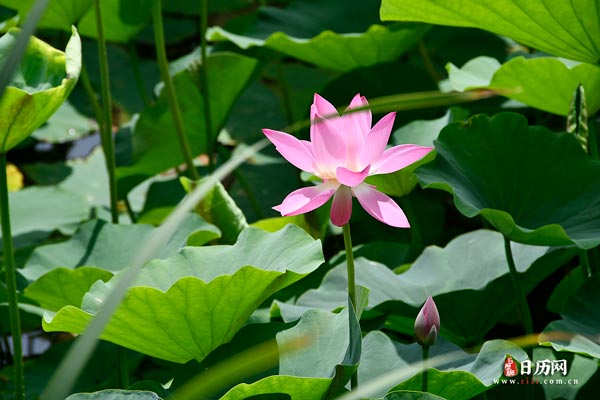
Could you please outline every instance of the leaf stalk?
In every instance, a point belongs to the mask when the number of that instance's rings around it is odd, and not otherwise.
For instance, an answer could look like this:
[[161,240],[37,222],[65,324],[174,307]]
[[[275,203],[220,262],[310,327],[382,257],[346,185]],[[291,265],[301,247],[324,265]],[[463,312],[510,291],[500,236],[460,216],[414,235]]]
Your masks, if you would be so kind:
[[23,400],[25,391],[22,346],[22,338],[17,294],[16,279],[16,271],[14,261],[14,253],[11,229],[8,190],[8,185],[6,169],[7,164],[6,159],[6,152],[1,152],[0,157],[0,221],[1,223],[5,273],[7,294],[9,306],[9,316],[13,347],[14,378],[15,388],[15,400]]
[[111,216],[111,220],[114,224],[118,223],[118,191],[116,177],[116,167],[114,145],[112,133],[112,102],[109,77],[107,52],[102,19],[101,8],[101,0],[94,0],[96,19],[99,63],[101,83],[102,107],[102,117],[99,123],[102,146],[105,156],[106,167],[108,173],[110,200]]
[[180,109],[175,90],[168,68],[168,62],[166,52],[162,14],[162,9],[161,0],[153,0],[153,23],[157,56],[157,61],[159,66],[160,72],[170,109],[173,119],[177,136],[181,150],[188,172],[193,180],[199,180],[200,177],[193,163],[193,155],[185,131],[182,114]]

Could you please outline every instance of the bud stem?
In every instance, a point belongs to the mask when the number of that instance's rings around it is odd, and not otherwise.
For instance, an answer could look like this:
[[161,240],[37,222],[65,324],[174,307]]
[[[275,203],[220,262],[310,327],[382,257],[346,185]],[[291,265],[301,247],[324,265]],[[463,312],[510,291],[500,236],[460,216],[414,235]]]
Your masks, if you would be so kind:
[[[356,311],[357,308],[356,301],[355,270],[354,261],[350,228],[349,222],[343,226],[343,232],[344,242],[346,254],[347,263],[348,287],[348,294],[350,298],[352,305]],[[358,386],[357,371],[351,376],[351,389],[356,389]],[[350,319],[352,318],[351,313],[348,313]]]
[[429,365],[428,367],[429,352],[430,346],[426,344],[423,344],[422,347],[423,373],[422,371],[422,392],[428,392],[428,377]]

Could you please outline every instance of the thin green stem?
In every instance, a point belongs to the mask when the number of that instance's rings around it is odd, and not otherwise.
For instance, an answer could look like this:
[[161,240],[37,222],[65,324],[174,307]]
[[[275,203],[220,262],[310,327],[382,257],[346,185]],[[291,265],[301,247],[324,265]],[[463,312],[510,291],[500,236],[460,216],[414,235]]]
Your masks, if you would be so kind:
[[13,348],[14,377],[15,389],[15,399],[20,400],[24,399],[24,375],[22,351],[22,343],[20,317],[18,307],[16,280],[16,271],[14,261],[14,254],[11,230],[9,205],[8,186],[6,168],[6,153],[2,152],[0,155],[0,216],[2,236],[7,294],[9,306],[9,314]]
[[95,6],[99,63],[101,79],[102,109],[102,119],[99,121],[102,145],[104,152],[109,181],[111,213],[112,224],[118,223],[118,197],[116,175],[116,170],[114,146],[112,132],[112,103],[109,78],[107,53],[102,20],[101,7],[101,0],[94,0]]
[[351,237],[350,226],[347,222],[343,227],[343,233],[346,256],[347,262],[348,284],[348,294],[351,300],[352,305],[356,308],[356,298],[355,275],[355,267],[352,246],[352,241]]
[[202,68],[200,69],[201,89],[204,101],[203,103],[204,107],[206,138],[206,149],[208,156],[208,168],[212,173],[213,167],[212,159],[214,150],[214,143],[212,119],[210,100],[210,95],[208,73],[207,45],[206,34],[208,27],[208,0],[202,0],[201,27],[201,58]]
[[193,155],[185,132],[183,120],[173,83],[168,68],[163,27],[161,0],[153,0],[153,25],[154,29],[157,58],[161,76],[174,122],[181,150],[188,172],[193,180],[199,180],[200,177],[193,163]]
[[[355,268],[352,245],[352,242],[350,230],[350,225],[348,221],[343,227],[343,232],[344,242],[346,254],[347,268],[348,282],[348,294],[350,298],[352,305],[356,311],[356,296],[355,273]],[[351,388],[354,389],[358,387],[358,380],[357,371],[351,376]],[[349,318],[352,318],[351,313],[349,313]]]
[[422,345],[422,359],[423,363],[422,380],[422,392],[428,392],[428,376],[429,368],[428,364],[429,356],[429,352],[430,346],[428,345]]
[[127,196],[124,196],[124,200],[123,198],[125,204],[126,210],[132,223],[136,223],[137,219],[133,210],[130,202]]
[[533,327],[531,314],[524,291],[519,281],[519,277],[516,268],[509,239],[505,235],[504,239],[506,259],[508,264],[511,278],[521,311],[524,329],[527,336],[533,334]]
[[150,97],[149,97],[144,84],[144,80],[142,76],[139,60],[135,46],[133,42],[129,42],[128,47],[128,52],[133,70],[137,90],[145,106],[149,106],[151,103]]

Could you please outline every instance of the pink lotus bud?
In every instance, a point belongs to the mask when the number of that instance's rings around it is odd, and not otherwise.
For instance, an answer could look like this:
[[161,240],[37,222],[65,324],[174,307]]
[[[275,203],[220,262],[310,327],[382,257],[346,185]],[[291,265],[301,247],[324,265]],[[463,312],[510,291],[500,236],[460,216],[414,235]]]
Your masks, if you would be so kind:
[[431,296],[429,296],[416,318],[414,329],[414,333],[417,340],[420,344],[429,346],[433,345],[436,341],[440,327],[440,317],[436,305]]

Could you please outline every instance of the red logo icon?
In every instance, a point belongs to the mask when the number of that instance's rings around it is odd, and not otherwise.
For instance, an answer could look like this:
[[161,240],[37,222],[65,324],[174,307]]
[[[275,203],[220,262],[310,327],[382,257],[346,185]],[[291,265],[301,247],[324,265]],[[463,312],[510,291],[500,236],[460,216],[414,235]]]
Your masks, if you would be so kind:
[[503,372],[504,376],[509,377],[513,377],[517,375],[518,373],[518,368],[516,363],[512,357],[508,356],[505,361],[504,366]]

